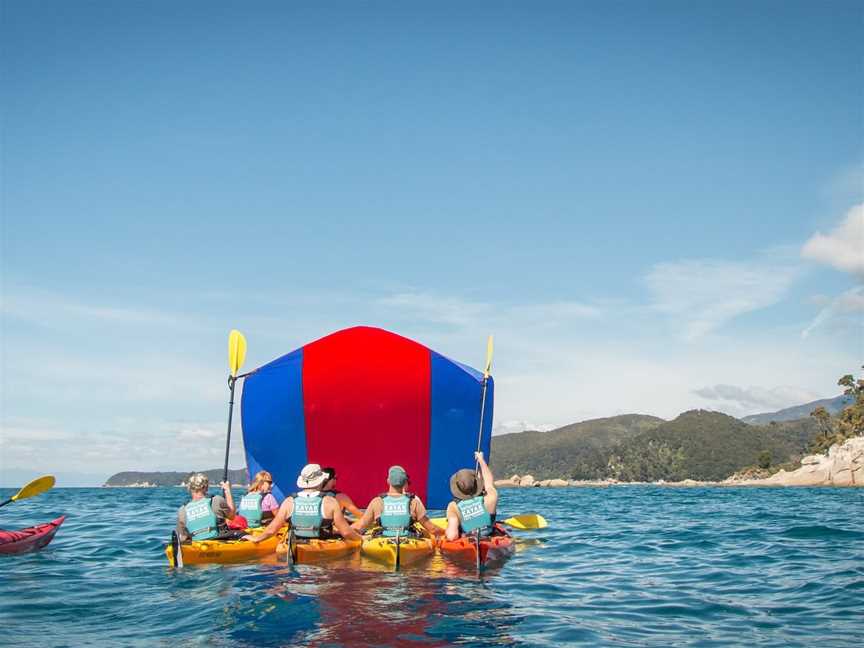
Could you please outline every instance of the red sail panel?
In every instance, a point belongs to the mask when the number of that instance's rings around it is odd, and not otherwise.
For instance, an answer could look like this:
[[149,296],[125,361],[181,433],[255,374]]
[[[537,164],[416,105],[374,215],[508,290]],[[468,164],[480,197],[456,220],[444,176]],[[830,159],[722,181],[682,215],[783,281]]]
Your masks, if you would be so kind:
[[425,500],[429,467],[431,371],[430,351],[422,345],[384,330],[366,327],[357,327],[338,332],[306,345],[303,351],[302,383],[308,462],[337,468],[337,488],[351,496],[359,507],[364,508],[374,496],[386,491],[387,469],[396,463],[406,469],[411,481],[409,490]]

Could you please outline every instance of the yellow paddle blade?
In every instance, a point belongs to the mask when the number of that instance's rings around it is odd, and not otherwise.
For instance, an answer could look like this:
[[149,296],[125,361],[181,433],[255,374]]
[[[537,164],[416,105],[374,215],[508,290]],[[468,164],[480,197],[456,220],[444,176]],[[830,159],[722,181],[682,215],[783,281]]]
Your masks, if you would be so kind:
[[446,530],[447,526],[447,517],[441,517],[439,518],[430,518],[430,522],[439,528]]
[[493,336],[489,335],[487,343],[487,354],[486,363],[484,371],[484,378],[488,378],[491,369],[493,353]]
[[48,490],[54,486],[55,482],[55,477],[52,475],[45,475],[30,482],[21,488],[11,499],[13,501],[24,499],[38,495]]
[[539,529],[546,528],[548,525],[546,520],[542,515],[534,513],[528,513],[511,517],[503,521],[503,523],[517,529]]
[[244,335],[237,330],[231,330],[229,336],[229,342],[228,346],[229,356],[229,365],[231,376],[235,377],[245,360],[246,352],[246,341]]

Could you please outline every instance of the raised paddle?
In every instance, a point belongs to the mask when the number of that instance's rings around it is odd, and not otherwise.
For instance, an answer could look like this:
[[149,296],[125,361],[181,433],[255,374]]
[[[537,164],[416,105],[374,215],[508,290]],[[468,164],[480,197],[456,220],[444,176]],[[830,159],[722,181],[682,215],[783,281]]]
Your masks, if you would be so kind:
[[230,445],[234,400],[235,386],[238,372],[245,359],[246,353],[246,341],[244,336],[238,330],[231,330],[229,336],[228,353],[230,374],[228,380],[230,392],[228,422],[224,468],[223,475],[223,482],[228,482],[228,469]]
[[[542,529],[548,526],[547,522],[542,515],[535,513],[530,513],[513,516],[504,520],[499,521],[500,523],[511,527],[518,530]],[[441,517],[439,518],[431,518],[430,521],[436,526],[443,529],[447,528],[447,517]]]
[[[487,385],[490,374],[493,352],[493,336],[489,335],[487,342],[487,354],[483,377],[482,392],[480,415],[480,420],[476,452],[480,452],[481,448],[483,426],[485,411],[485,406],[487,391]],[[479,462],[475,462],[475,473],[479,468]]]
[[12,502],[36,496],[48,490],[54,486],[56,478],[52,475],[46,475],[31,481],[24,486],[13,496],[0,504],[0,508]]

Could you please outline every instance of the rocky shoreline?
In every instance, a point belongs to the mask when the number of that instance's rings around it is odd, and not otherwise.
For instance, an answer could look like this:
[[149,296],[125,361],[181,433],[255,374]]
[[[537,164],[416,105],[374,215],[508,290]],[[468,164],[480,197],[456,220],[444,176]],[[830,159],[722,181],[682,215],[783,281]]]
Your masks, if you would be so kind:
[[859,487],[864,486],[864,436],[849,438],[842,444],[836,444],[831,447],[826,455],[808,455],[801,460],[801,467],[793,471],[781,470],[769,477],[758,479],[734,475],[722,481],[702,481],[689,479],[673,482],[661,480],[653,482],[622,482],[615,479],[591,480],[577,480],[555,479],[537,480],[531,475],[513,475],[509,479],[495,480],[495,486],[499,488],[567,487],[599,487],[641,485],[655,485],[684,487],[729,486],[798,486]]

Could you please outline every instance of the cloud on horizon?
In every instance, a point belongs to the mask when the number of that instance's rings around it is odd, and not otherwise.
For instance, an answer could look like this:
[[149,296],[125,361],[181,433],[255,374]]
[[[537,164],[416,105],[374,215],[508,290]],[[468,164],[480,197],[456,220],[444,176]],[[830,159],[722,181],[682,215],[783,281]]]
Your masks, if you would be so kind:
[[717,384],[693,390],[693,393],[710,402],[718,403],[723,411],[739,416],[775,411],[809,402],[819,398],[818,394],[794,386],[780,386],[772,388],[767,388],[755,386],[743,387],[726,384]]

